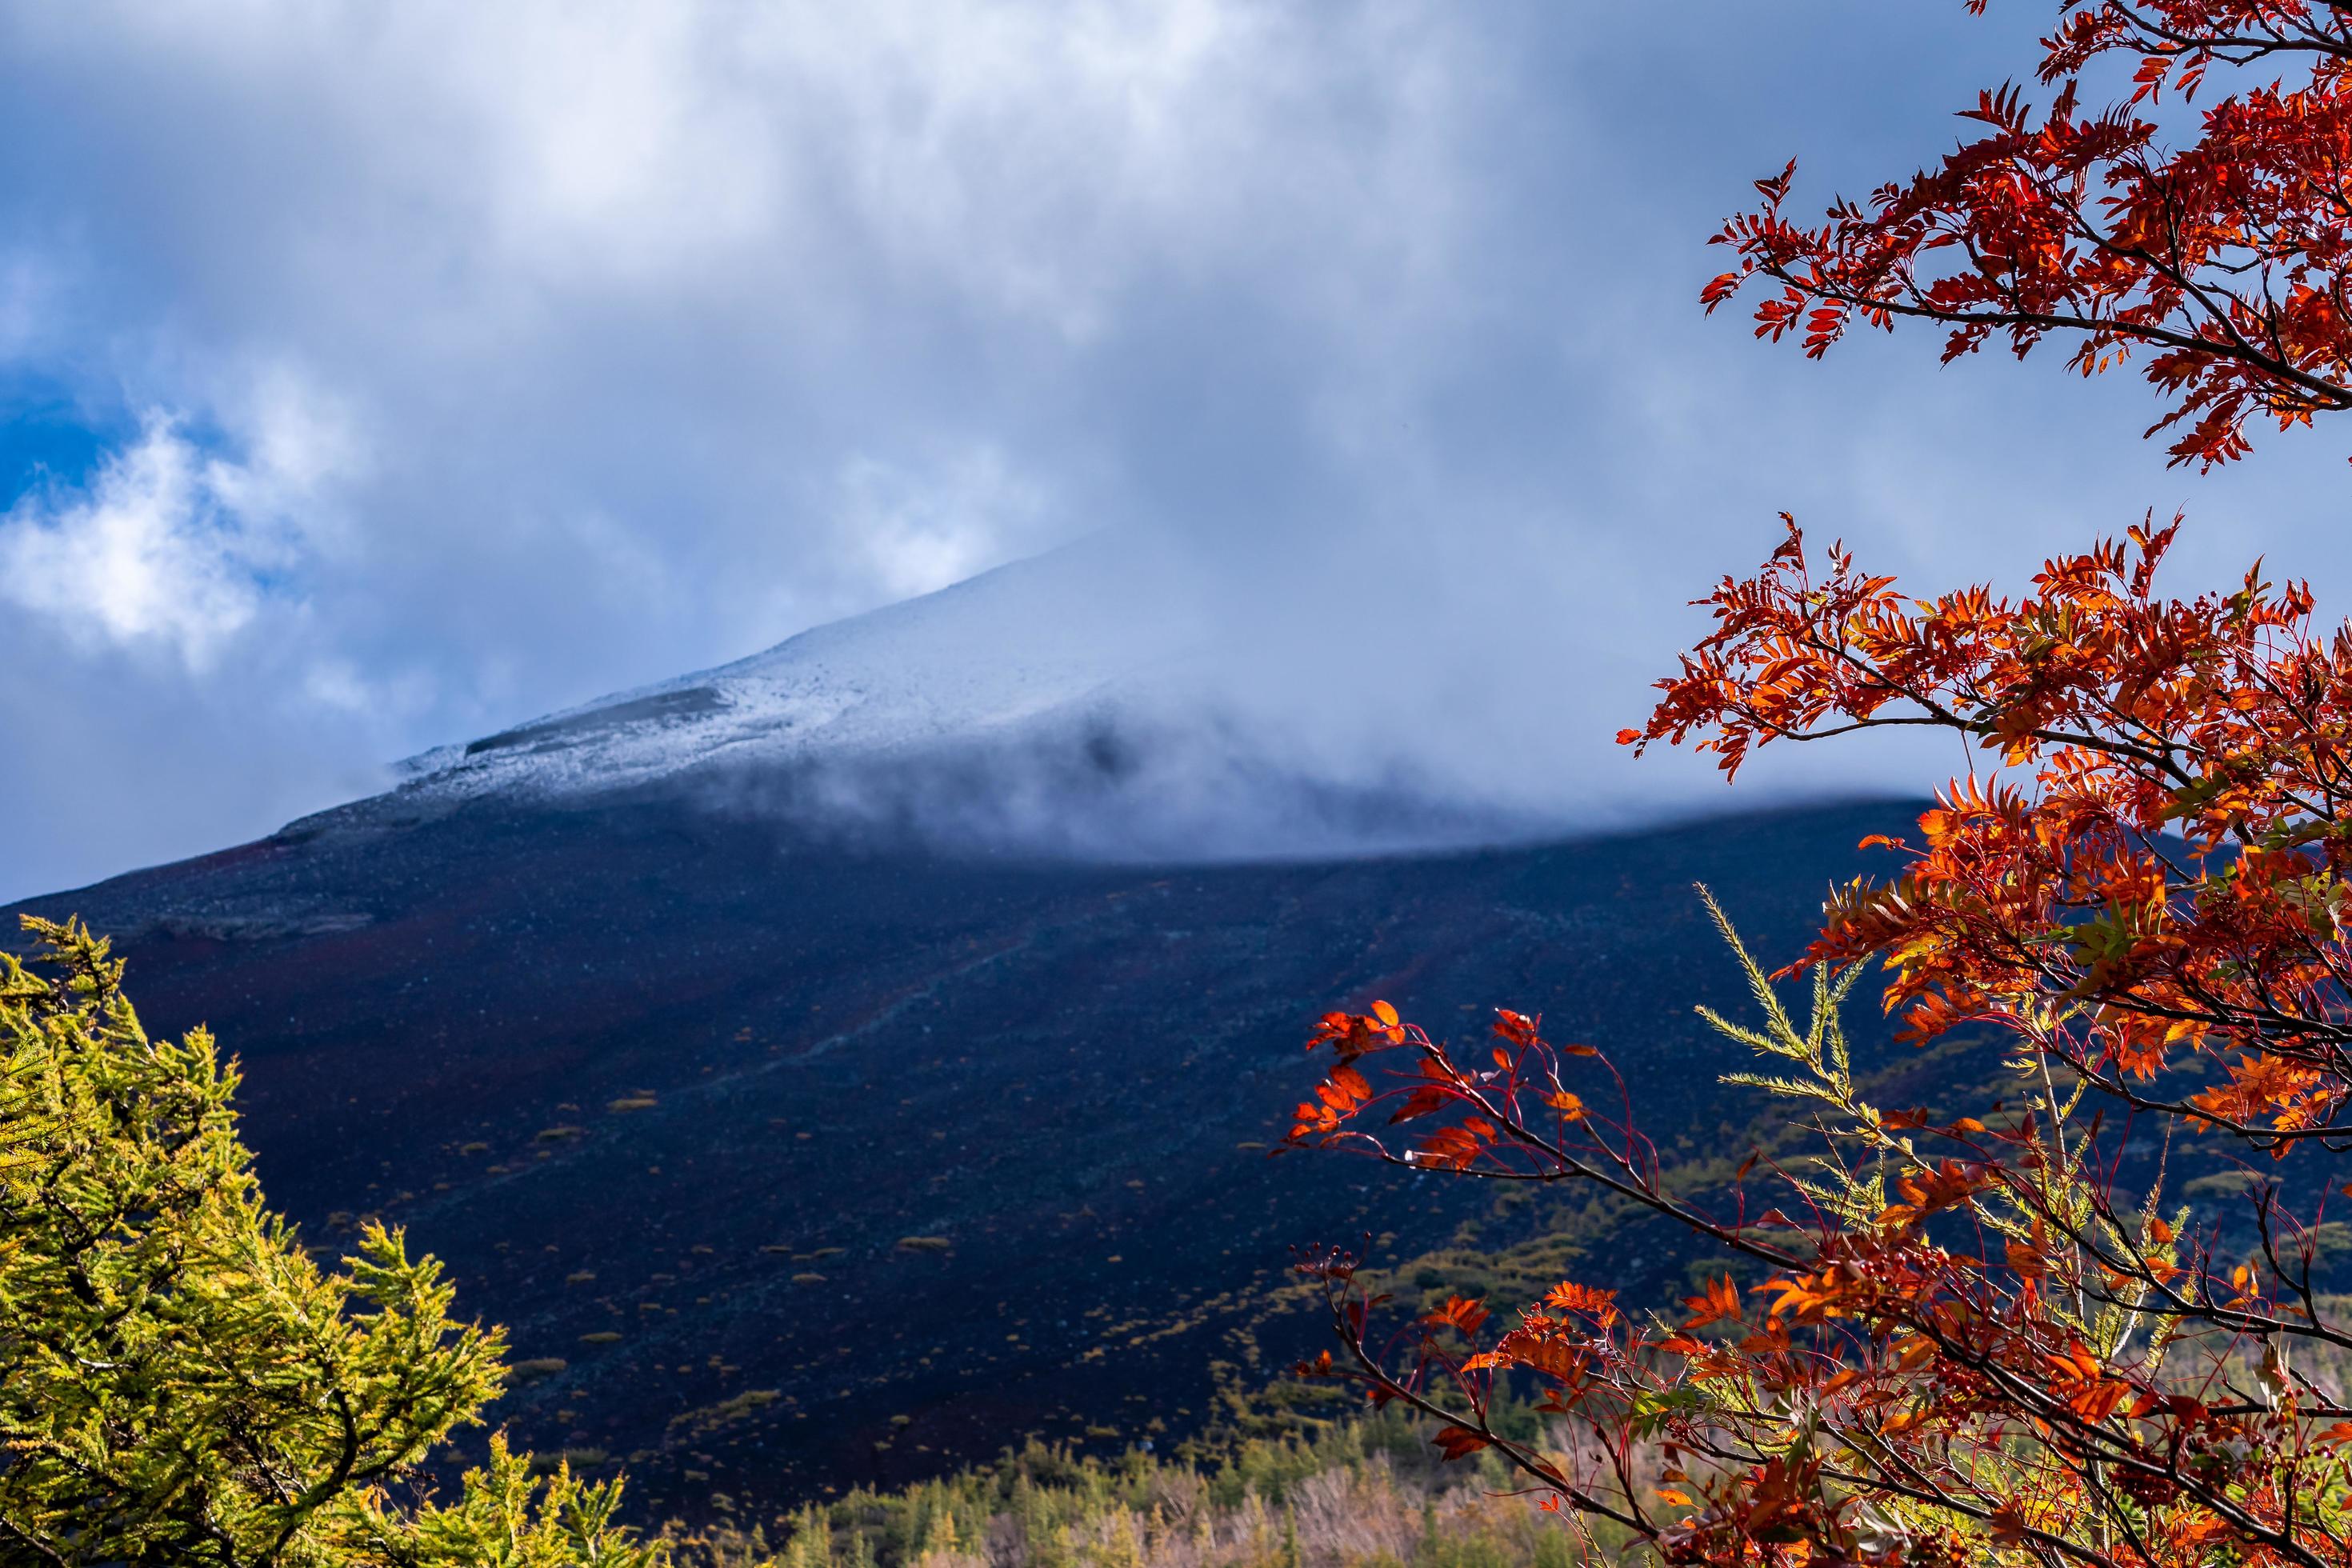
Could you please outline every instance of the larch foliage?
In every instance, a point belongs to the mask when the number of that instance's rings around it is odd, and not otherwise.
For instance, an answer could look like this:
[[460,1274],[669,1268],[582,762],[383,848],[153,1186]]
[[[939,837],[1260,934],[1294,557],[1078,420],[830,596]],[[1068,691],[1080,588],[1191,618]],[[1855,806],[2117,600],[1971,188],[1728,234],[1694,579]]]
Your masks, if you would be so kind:
[[368,1224],[350,1255],[322,1264],[268,1206],[236,1124],[236,1071],[203,1028],[174,1040],[150,1038],[121,987],[123,964],[82,925],[26,920],[32,960],[0,952],[0,1562],[64,1565],[211,1564],[222,1568],[436,1568],[491,1563],[515,1568],[657,1568],[666,1555],[614,1522],[622,1483],[585,1481],[561,1467],[546,1477],[499,1437],[446,1501],[429,1495],[423,1468],[453,1432],[479,1421],[502,1385],[503,1336],[454,1316],[454,1292],[435,1258],[412,1255],[400,1230]]

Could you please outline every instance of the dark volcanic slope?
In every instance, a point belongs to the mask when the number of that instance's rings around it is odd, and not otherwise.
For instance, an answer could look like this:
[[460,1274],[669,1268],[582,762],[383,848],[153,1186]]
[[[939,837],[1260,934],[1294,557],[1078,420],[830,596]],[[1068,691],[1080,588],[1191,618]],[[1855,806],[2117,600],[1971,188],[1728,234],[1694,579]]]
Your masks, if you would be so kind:
[[[1897,806],[1826,808],[1601,842],[1434,858],[1169,871],[848,854],[678,804],[633,801],[572,810],[479,805],[428,820],[394,821],[380,802],[253,846],[26,905],[119,933],[151,1029],[209,1023],[244,1063],[246,1124],[270,1194],[317,1238],[379,1213],[449,1261],[468,1308],[509,1325],[518,1356],[566,1363],[508,1396],[502,1415],[524,1441],[631,1456],[640,1491],[676,1506],[710,1487],[771,1502],[859,1479],[895,1480],[987,1454],[1031,1431],[1110,1445],[1205,1414],[1213,1359],[1236,1357],[1292,1243],[1373,1233],[1406,1253],[1444,1240],[1483,1198],[1339,1158],[1268,1160],[1261,1150],[1311,1077],[1298,1047],[1312,1014],[1383,995],[1420,1017],[1475,1027],[1493,1004],[1546,1012],[1556,1036],[1604,1040],[1627,1069],[1648,1124],[1704,1142],[1725,1126],[1721,1048],[1690,1016],[1693,1002],[1744,1000],[1689,889],[1709,881],[1764,954],[1790,954],[1810,931],[1825,883],[1858,870],[1857,838],[1903,820]],[[1301,1323],[1262,1347],[1270,1363],[1300,1350]]]

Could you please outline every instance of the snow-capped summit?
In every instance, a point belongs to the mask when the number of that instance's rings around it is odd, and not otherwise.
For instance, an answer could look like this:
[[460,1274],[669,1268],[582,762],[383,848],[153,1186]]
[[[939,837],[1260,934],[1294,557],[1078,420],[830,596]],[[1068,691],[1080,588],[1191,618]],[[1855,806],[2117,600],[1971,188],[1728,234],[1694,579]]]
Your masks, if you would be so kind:
[[1209,861],[1413,848],[1527,836],[1536,825],[1511,810],[1458,801],[1405,769],[1317,755],[1252,699],[1260,679],[1249,658],[1222,645],[1189,574],[1145,538],[1104,534],[884,609],[817,627],[732,664],[608,697],[408,761],[405,782],[381,804],[584,800],[624,790],[683,784],[711,804],[815,829],[1090,858]]
[[861,758],[983,742],[1097,704],[1117,705],[1118,688],[1180,663],[1200,635],[1144,546],[1100,534],[1043,556],[1011,563],[935,593],[812,629],[732,664],[605,697],[469,742],[434,749],[402,764],[411,791],[442,794],[572,792],[628,785],[704,767]]

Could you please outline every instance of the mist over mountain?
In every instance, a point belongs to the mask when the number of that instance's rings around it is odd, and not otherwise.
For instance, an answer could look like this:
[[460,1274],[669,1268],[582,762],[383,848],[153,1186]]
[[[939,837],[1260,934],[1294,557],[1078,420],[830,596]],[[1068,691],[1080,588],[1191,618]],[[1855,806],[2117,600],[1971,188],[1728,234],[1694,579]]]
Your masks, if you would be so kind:
[[908,842],[1097,859],[1190,862],[1371,852],[1540,836],[1560,828],[1561,816],[1481,799],[1440,769],[1335,767],[1256,707],[1265,685],[1242,665],[1170,557],[1134,537],[1098,536],[902,604],[821,627],[730,664],[612,696],[408,760],[394,798],[406,810],[488,796],[558,802],[652,787],[694,798],[711,810],[789,822],[793,832],[861,842]]
[[[1528,841],[1675,816],[1720,801],[1720,784],[1688,771],[1636,792],[1622,764],[1538,777],[1539,759],[1556,750],[1591,751],[1581,740],[1508,729],[1490,710],[1496,693],[1465,693],[1447,744],[1431,744],[1427,724],[1385,735],[1363,726],[1360,699],[1302,707],[1302,659],[1274,655],[1161,540],[1107,532],[903,603],[820,627],[730,664],[612,695],[408,759],[380,808],[415,814],[484,798],[562,804],[647,790],[844,845],[906,845],[1101,861],[1202,864],[1256,858],[1305,858]],[[1383,618],[1371,615],[1328,633],[1334,652],[1357,667],[1339,680],[1382,679]],[[1497,668],[1496,692],[1517,690],[1522,673]]]

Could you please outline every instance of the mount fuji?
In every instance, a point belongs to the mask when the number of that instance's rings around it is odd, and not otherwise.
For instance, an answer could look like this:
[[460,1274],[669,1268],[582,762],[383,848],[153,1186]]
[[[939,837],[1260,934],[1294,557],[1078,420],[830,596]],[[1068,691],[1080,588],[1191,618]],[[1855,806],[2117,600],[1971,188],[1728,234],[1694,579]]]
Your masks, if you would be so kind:
[[[1376,997],[1468,1029],[1493,1005],[1536,1012],[1615,1051],[1637,1105],[1667,1150],[1712,1148],[1747,1119],[1714,1080],[1729,1063],[1691,1005],[1743,1005],[1690,883],[1708,882],[1761,953],[1793,952],[1818,920],[1821,888],[1866,868],[1857,840],[1904,826],[1897,803],[1824,805],[1602,838],[1541,838],[1541,824],[1463,809],[1396,773],[1334,773],[1270,729],[1181,575],[1141,551],[1096,542],[803,636],[749,659],[583,705],[415,759],[398,786],[242,846],[16,906],[113,933],[151,1031],[210,1025],[241,1064],[246,1129],[269,1195],[328,1251],[374,1215],[446,1260],[464,1309],[508,1325],[522,1371],[495,1415],[518,1438],[593,1471],[625,1464],[652,1508],[690,1513],[719,1489],[747,1509],[777,1509],[847,1484],[905,1482],[1040,1437],[1100,1450],[1182,1440],[1322,1340],[1284,1289],[1290,1245],[1370,1236],[1383,1258],[1538,1234],[1546,1210],[1332,1160],[1266,1160],[1310,1073],[1298,1050],[1307,1019]],[[1682,1264],[1662,1242],[1627,1231],[1596,1264],[1635,1297],[1680,1288]]]

